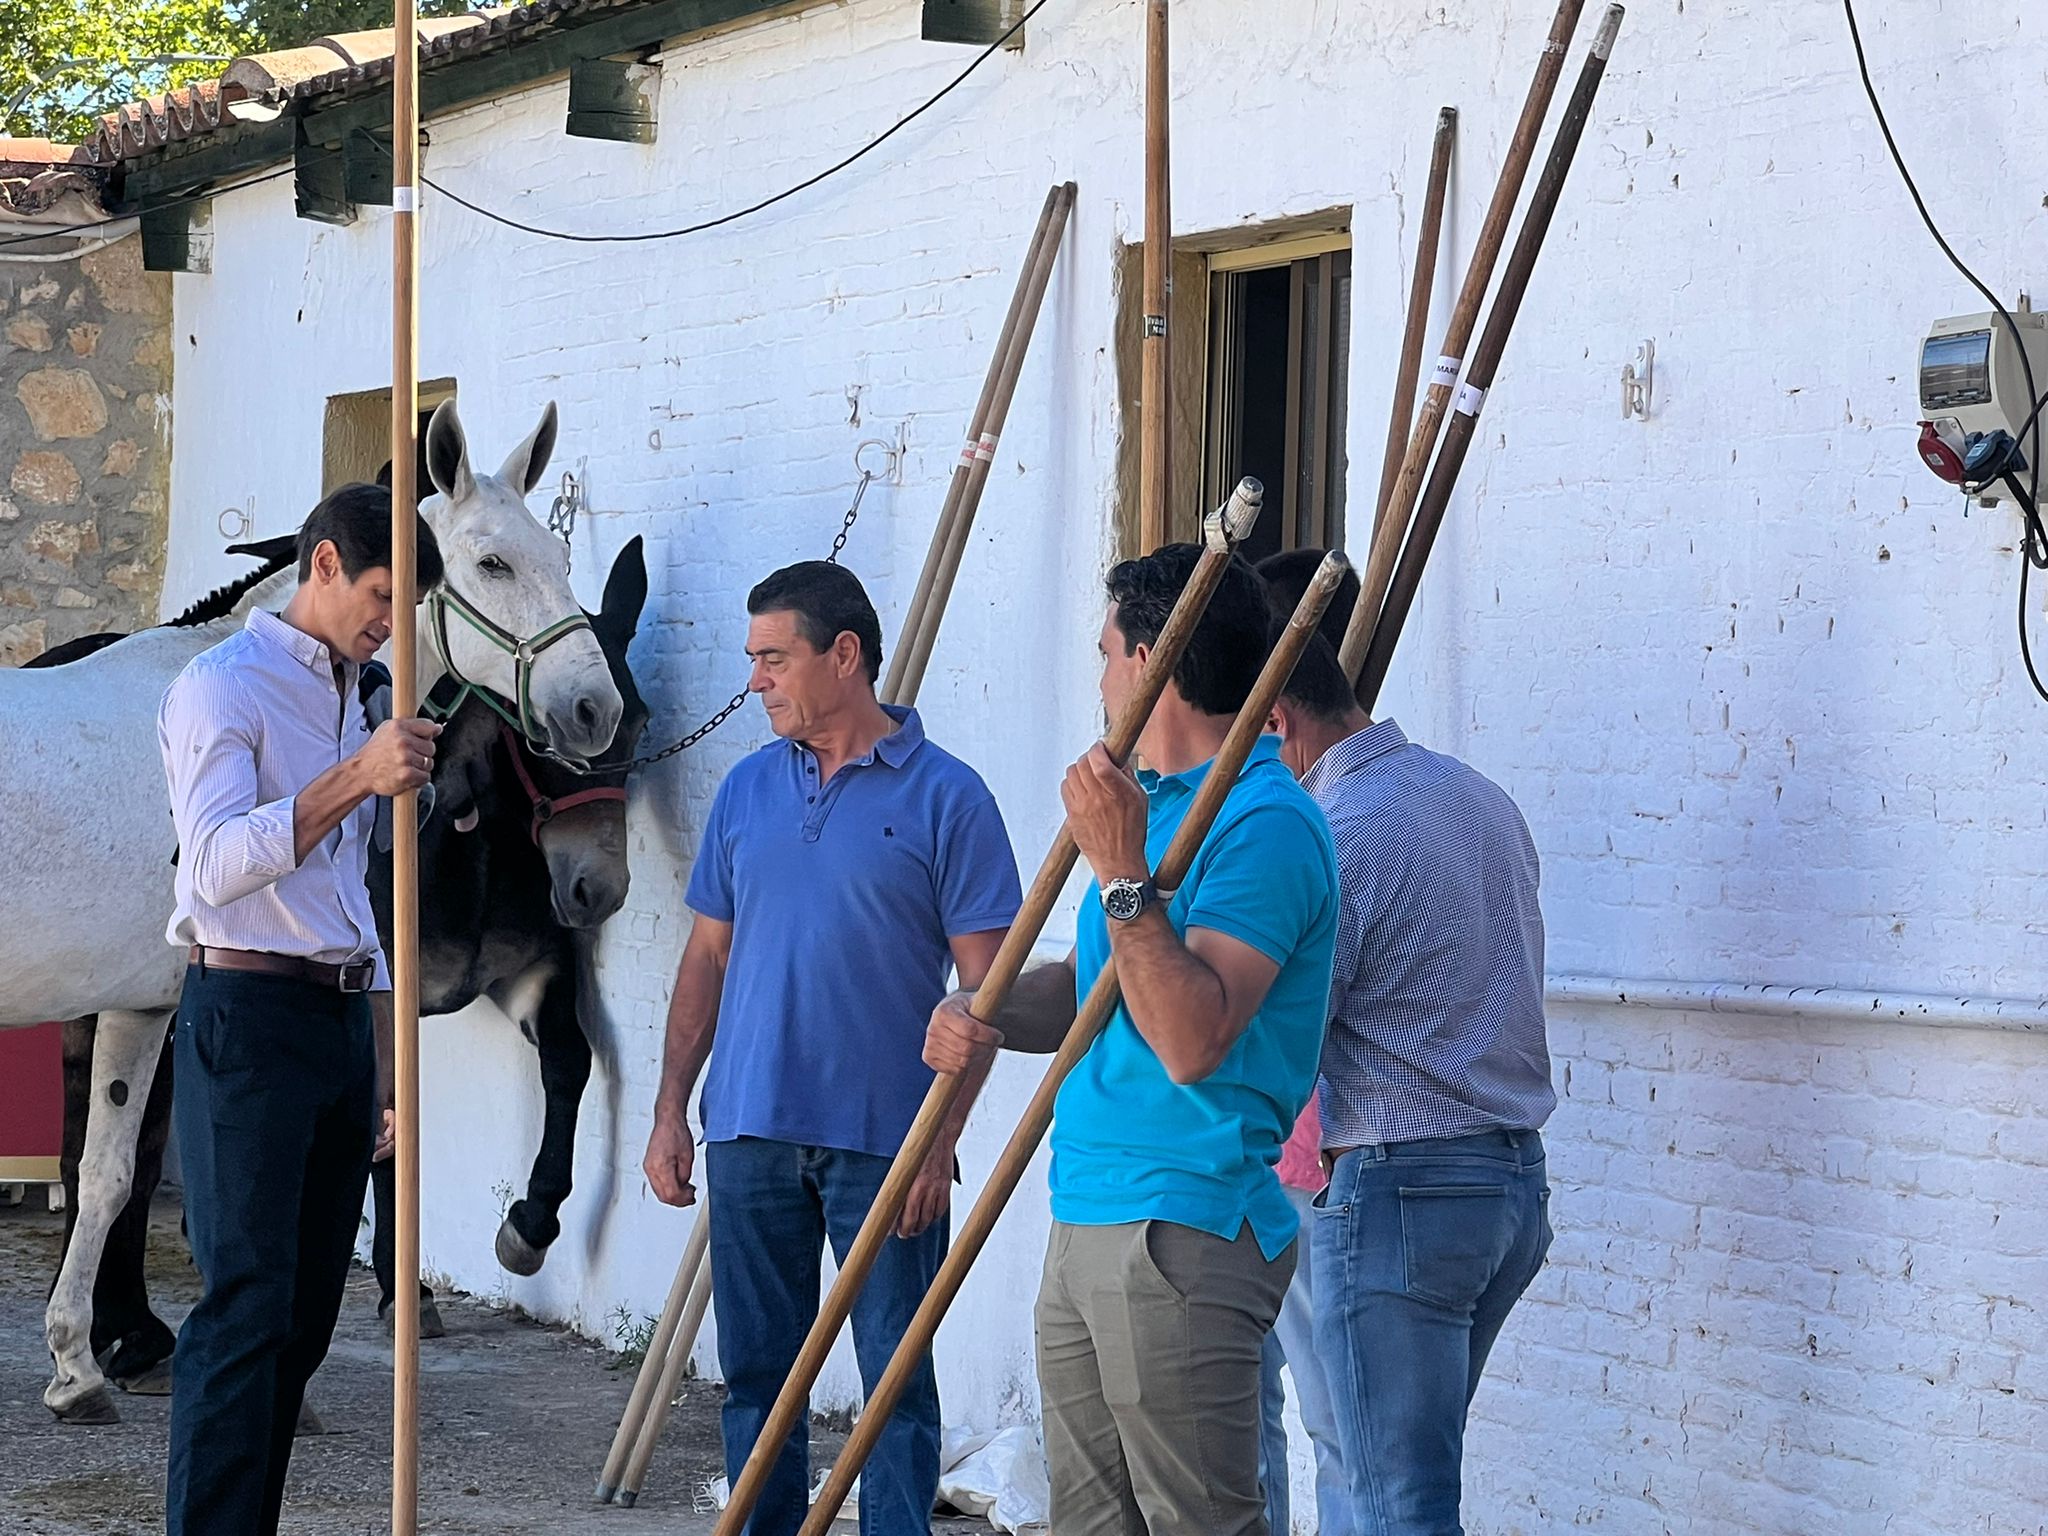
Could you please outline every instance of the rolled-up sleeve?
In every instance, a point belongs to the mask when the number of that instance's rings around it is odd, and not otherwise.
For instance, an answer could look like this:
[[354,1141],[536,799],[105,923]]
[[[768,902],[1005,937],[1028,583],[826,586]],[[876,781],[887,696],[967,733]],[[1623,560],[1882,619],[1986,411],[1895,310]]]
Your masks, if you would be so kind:
[[263,889],[297,868],[294,796],[260,804],[255,752],[259,728],[256,714],[235,679],[219,671],[195,667],[180,676],[167,691],[159,711],[160,742],[178,843],[190,865],[194,891],[210,906],[223,907]]

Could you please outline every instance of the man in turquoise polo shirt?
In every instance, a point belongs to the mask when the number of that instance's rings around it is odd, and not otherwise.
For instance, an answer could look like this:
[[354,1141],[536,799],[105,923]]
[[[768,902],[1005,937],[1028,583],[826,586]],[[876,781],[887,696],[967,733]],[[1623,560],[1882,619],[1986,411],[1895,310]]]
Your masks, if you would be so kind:
[[[943,1072],[980,1072],[998,1046],[1040,1054],[1056,1049],[1105,960],[1116,961],[1123,1002],[1060,1091],[1052,1136],[1052,1230],[1037,1309],[1038,1359],[1056,1531],[1067,1536],[1257,1536],[1268,1529],[1258,1475],[1261,1351],[1293,1272],[1298,1220],[1273,1171],[1285,1139],[1313,1089],[1323,1040],[1338,916],[1335,856],[1324,820],[1266,738],[1250,758],[1177,892],[1154,891],[1148,874],[1168,848],[1266,656],[1271,615],[1259,577],[1234,560],[1139,742],[1140,773],[1119,769],[1099,746],[1068,771],[1063,791],[1069,826],[1098,883],[1081,904],[1075,955],[1025,975],[991,1027],[971,1017],[967,992],[942,1002],[926,1035],[926,1063]],[[1131,693],[1199,552],[1179,544],[1114,568],[1101,640],[1103,701],[1113,717]]]

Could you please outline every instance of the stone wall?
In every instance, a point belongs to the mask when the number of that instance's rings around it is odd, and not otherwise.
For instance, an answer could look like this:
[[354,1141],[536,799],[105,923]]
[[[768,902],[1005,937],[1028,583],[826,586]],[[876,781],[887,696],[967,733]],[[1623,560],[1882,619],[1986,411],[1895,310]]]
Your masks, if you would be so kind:
[[131,629],[156,621],[167,528],[171,370],[169,277],[143,271],[139,237],[133,235],[76,258],[0,263],[0,664],[20,664],[63,640],[98,631]]

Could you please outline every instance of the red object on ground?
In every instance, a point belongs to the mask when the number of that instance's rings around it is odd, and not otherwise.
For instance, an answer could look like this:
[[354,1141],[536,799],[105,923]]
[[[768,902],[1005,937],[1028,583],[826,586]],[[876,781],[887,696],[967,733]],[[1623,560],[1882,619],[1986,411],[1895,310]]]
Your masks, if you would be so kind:
[[[53,1022],[25,1028],[0,1029],[0,1165],[21,1159],[47,1159],[53,1164],[61,1156],[63,1131],[62,1024]],[[30,1177],[26,1170],[14,1170],[14,1178]],[[7,1177],[7,1170],[0,1166],[0,1179]]]

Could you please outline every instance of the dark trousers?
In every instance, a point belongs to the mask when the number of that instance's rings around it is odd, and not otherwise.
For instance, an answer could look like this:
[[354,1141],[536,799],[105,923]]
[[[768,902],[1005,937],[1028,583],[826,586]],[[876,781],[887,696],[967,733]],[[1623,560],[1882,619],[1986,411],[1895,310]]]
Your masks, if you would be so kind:
[[167,1498],[167,1536],[267,1536],[276,1532],[295,1423],[306,1384],[327,1352],[358,1231],[373,1141],[375,1059],[368,1000],[289,978],[193,967],[187,975],[176,1026],[174,1115],[183,1161],[188,1236],[205,1291],[180,1332],[174,1360]]
[[[892,1163],[888,1157],[747,1138],[706,1145],[704,1162],[712,1225],[710,1251],[719,1361],[728,1388],[722,1427],[728,1476],[736,1484],[818,1311],[823,1246],[829,1240],[842,1262]],[[861,1479],[861,1536],[919,1536],[928,1532],[939,1480],[939,1395],[928,1352],[884,1429]],[[854,1305],[850,1322],[864,1390],[871,1395],[947,1252],[949,1218],[943,1216],[915,1238],[889,1237]],[[809,1510],[809,1414],[792,1428],[745,1529],[746,1536],[794,1536]]]

